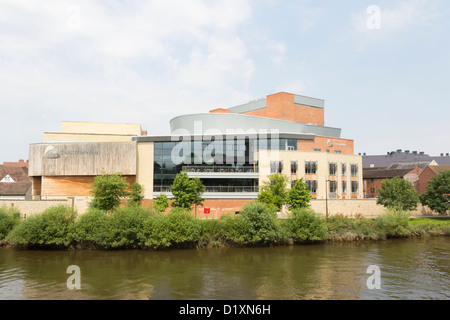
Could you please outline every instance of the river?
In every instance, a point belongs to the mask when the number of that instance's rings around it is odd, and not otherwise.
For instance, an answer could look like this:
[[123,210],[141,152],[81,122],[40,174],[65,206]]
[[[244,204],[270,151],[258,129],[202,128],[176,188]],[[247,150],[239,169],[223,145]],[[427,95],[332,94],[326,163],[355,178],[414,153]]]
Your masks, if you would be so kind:
[[[450,238],[438,237],[419,239],[402,239],[373,242],[330,243],[313,245],[287,246],[264,248],[220,248],[192,250],[146,251],[139,250],[117,251],[31,251],[0,248],[0,299],[5,300],[111,300],[139,299],[162,300],[317,300],[371,300],[424,299],[450,300]],[[79,289],[69,289],[68,280],[72,276],[77,278],[69,284],[79,284]],[[70,266],[80,267],[74,274],[66,269]],[[370,265],[379,269],[379,273],[371,272]],[[369,289],[379,279],[379,287]]]

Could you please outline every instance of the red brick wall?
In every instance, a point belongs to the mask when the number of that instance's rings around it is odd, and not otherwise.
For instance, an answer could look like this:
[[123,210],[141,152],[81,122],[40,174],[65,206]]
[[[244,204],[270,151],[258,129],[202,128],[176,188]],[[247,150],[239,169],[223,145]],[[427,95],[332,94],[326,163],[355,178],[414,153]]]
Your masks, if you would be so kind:
[[[366,198],[374,198],[378,195],[377,194],[378,189],[380,189],[382,185],[382,181],[385,179],[364,179],[363,183],[364,189],[364,194]],[[371,191],[372,187],[374,190],[374,192]],[[347,188],[349,187],[348,185]]]
[[[335,138],[316,136],[314,140],[298,140],[297,149],[301,151],[314,151],[315,148],[320,148],[324,153],[328,148],[330,151],[330,153],[335,153],[336,150],[340,150],[342,154],[347,154],[354,155],[354,141],[352,140],[339,138]],[[329,140],[332,140],[330,145]]]
[[267,108],[257,110],[245,113],[243,114],[263,117],[304,123],[310,123],[324,126],[324,109],[300,105],[294,103],[294,96],[293,94],[281,92],[279,93],[267,96]]
[[[234,215],[236,211],[240,211],[243,205],[254,201],[254,199],[206,199],[203,206],[198,206],[196,211],[194,207],[191,211],[194,216],[195,214],[197,218],[217,218],[223,215],[230,214]],[[153,201],[154,200],[144,200],[142,204],[145,206],[151,206]],[[204,214],[204,208],[206,207],[210,208],[210,214]]]
[[419,176],[419,180],[417,181],[415,185],[416,189],[419,194],[423,194],[423,193],[427,192],[426,188],[428,184],[428,181],[434,177],[436,175],[434,171],[433,171],[428,167],[426,167]]

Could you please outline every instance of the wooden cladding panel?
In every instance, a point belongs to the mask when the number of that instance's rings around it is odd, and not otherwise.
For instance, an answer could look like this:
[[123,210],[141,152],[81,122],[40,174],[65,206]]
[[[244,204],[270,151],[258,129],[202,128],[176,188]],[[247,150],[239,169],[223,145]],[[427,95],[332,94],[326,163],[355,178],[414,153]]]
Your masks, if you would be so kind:
[[[90,191],[92,188],[90,184],[94,182],[94,176],[65,176],[61,177],[42,177],[41,191],[41,195],[46,196],[89,196],[91,195]],[[126,176],[126,180],[130,185],[137,181],[135,176]]]

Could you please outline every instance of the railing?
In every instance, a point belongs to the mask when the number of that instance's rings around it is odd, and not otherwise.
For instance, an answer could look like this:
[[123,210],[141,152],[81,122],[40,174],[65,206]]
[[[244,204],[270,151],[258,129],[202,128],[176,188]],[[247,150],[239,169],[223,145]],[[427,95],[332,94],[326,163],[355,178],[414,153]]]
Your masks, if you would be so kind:
[[251,166],[241,167],[240,167],[218,166],[183,166],[181,170],[186,171],[189,173],[197,172],[200,173],[256,173],[259,171],[258,166],[250,167]]
[[[238,192],[247,193],[255,193],[259,192],[259,187],[255,186],[205,186],[205,192],[227,193],[234,193]],[[170,187],[168,186],[154,186],[154,192],[160,192],[169,193],[170,191]]]

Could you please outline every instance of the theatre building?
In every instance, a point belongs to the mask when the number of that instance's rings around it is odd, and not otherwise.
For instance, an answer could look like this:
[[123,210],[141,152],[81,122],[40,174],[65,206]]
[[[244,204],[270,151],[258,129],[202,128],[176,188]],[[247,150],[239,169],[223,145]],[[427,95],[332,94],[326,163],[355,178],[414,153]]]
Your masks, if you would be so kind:
[[288,93],[280,92],[261,99],[227,109],[214,109],[207,113],[183,115],[170,120],[170,134],[163,136],[146,135],[139,124],[119,124],[72,122],[63,122],[62,131],[57,133],[44,133],[44,142],[30,145],[29,173],[33,182],[33,198],[38,199],[54,199],[68,197],[76,199],[89,199],[90,184],[96,176],[104,172],[111,173],[121,172],[130,183],[137,182],[144,186],[146,202],[150,202],[160,194],[171,196],[170,188],[177,173],[185,170],[190,177],[199,177],[205,186],[205,207],[209,207],[213,216],[238,210],[244,204],[257,198],[259,188],[270,174],[280,173],[289,177],[292,185],[301,177],[305,181],[314,199],[363,199],[362,170],[362,157],[354,154],[354,140],[341,138],[341,129],[325,126],[323,100]]

